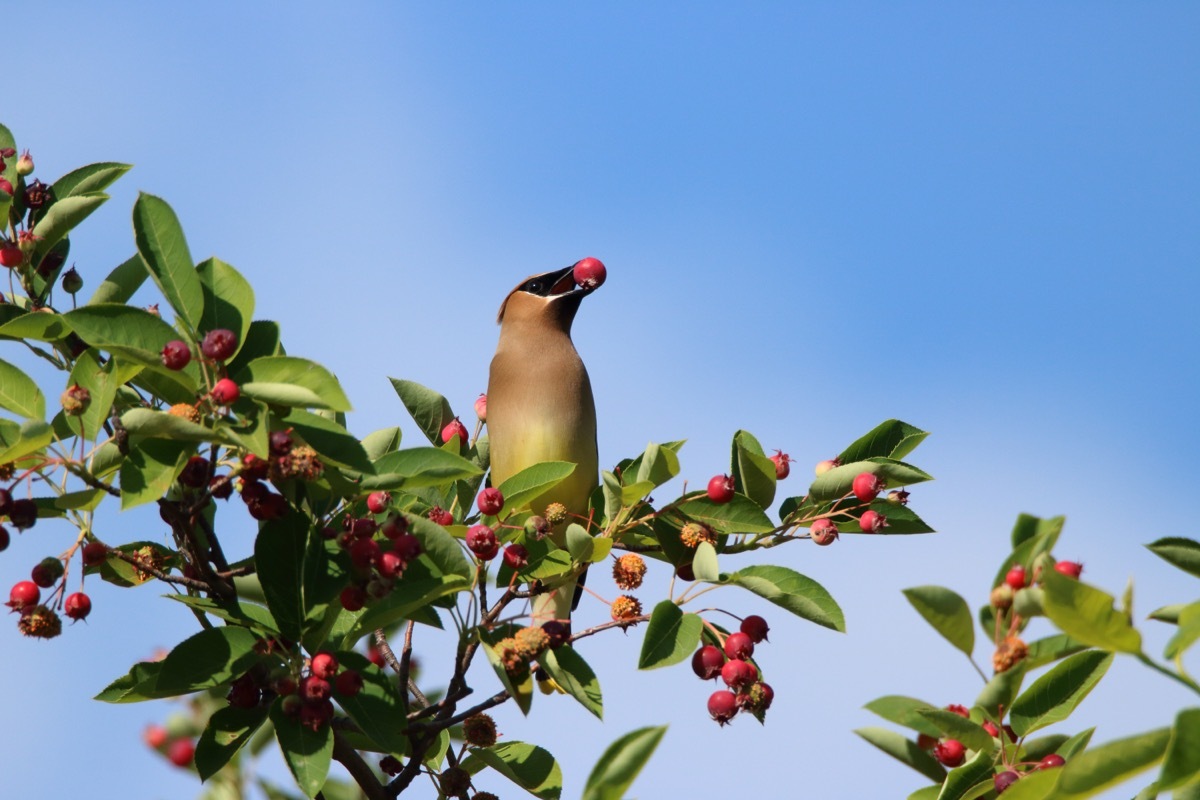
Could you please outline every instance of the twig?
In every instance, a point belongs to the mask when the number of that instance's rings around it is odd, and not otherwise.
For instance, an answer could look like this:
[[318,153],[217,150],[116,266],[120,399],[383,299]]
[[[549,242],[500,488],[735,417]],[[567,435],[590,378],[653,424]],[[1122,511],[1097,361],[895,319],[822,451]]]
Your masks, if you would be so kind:
[[367,800],[390,800],[384,785],[380,782],[371,768],[363,759],[356,750],[346,743],[338,731],[333,730],[333,758],[342,764],[347,770],[366,796]]

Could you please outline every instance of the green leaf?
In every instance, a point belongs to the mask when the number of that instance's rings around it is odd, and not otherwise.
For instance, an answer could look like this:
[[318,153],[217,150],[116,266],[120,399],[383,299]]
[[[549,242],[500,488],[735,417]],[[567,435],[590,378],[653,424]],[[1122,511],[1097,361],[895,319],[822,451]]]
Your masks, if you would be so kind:
[[[929,533],[935,530],[908,506],[892,504],[884,500],[876,500],[868,506],[886,518],[886,525],[882,530],[870,535],[905,535]],[[837,524],[841,533],[854,533],[861,532],[857,517],[853,517],[849,520],[839,520]],[[852,514],[861,514],[860,506],[855,499],[846,505],[847,509],[853,508]]]
[[1011,706],[1021,687],[1027,668],[1026,663],[1022,662],[1003,672],[994,674],[978,695],[974,704],[982,708],[993,717],[998,718],[1002,716],[1001,709],[1006,713]]
[[1028,670],[1032,670],[1086,649],[1088,646],[1062,634],[1057,634],[1045,638],[1029,642],[1027,655],[1023,662]]
[[87,305],[106,304],[125,304],[150,275],[140,255],[136,254],[112,270],[101,283],[88,301]]
[[697,648],[703,628],[703,621],[697,614],[685,613],[672,601],[664,600],[657,604],[651,614],[638,661],[638,668],[643,670],[654,669],[679,663],[689,658]]
[[903,590],[903,594],[923,618],[952,645],[970,657],[973,651],[974,641],[974,631],[972,615],[968,604],[961,596],[949,589],[938,586],[920,586]]
[[458,480],[468,480],[482,473],[478,466],[458,455],[439,448],[429,447],[421,447],[401,450],[387,454],[374,462],[376,475],[363,478],[360,487],[365,491],[405,489],[409,490],[422,487],[446,485]]
[[466,558],[458,541],[443,528],[421,515],[405,514],[410,532],[420,540],[423,548],[423,558],[427,557],[442,575],[455,575],[470,579],[474,574],[474,568]]
[[1063,756],[1065,760],[1070,761],[1079,753],[1083,752],[1088,746],[1095,731],[1094,727],[1080,732],[1072,736],[1065,742],[1056,749],[1057,753]]
[[115,162],[98,162],[75,169],[61,177],[52,184],[53,196],[59,201],[67,197],[102,191],[131,169],[132,165]]
[[602,719],[603,707],[601,690],[597,677],[584,659],[569,644],[545,651],[538,661],[556,683],[599,719]]
[[210,717],[207,724],[196,745],[194,762],[202,781],[206,780],[226,765],[246,743],[267,718],[267,707],[258,707],[249,709],[227,706],[215,711]]
[[102,364],[94,349],[88,349],[79,356],[72,368],[68,384],[81,386],[90,393],[91,402],[82,415],[66,417],[66,421],[76,435],[82,435],[89,440],[94,440],[103,429],[103,424],[108,418],[119,387],[139,371],[141,367],[123,368],[115,358]]
[[[56,342],[69,334],[71,330],[64,317],[60,314],[44,311],[37,312],[19,313],[0,325],[0,336],[19,340],[28,339],[49,342]],[[5,308],[15,308],[6,304]]]
[[270,708],[270,718],[275,728],[277,738],[285,760],[300,789],[306,797],[314,798],[325,783],[332,757],[333,743],[333,731],[331,726],[325,725],[314,731],[300,724],[298,720],[290,718],[283,712],[281,700],[277,700]]
[[533,680],[531,671],[526,668],[521,674],[511,675],[507,672],[499,655],[494,648],[494,642],[487,639],[489,635],[480,629],[476,629],[479,634],[482,648],[495,673],[508,693],[512,697],[523,714],[527,716],[530,710],[533,697]]
[[265,635],[276,635],[280,633],[278,626],[268,609],[258,605],[237,601],[223,601],[212,598],[177,594],[170,594],[165,597],[207,614],[212,615],[228,622],[255,630]]
[[638,497],[643,496],[654,488],[666,482],[679,474],[680,466],[676,452],[666,446],[650,443],[636,463],[636,478],[635,485],[642,484],[649,484],[651,488]]
[[282,518],[270,520],[262,525],[255,541],[254,552],[255,566],[267,604],[284,637],[294,641],[300,641],[305,611],[303,592],[304,562],[309,532],[306,518],[293,513]]
[[145,439],[131,446],[128,454],[120,466],[121,508],[125,510],[162,498],[180,473],[193,449],[189,442],[158,439]]
[[843,612],[827,590],[817,582],[793,570],[784,567],[767,565],[755,565],[744,568],[725,577],[722,583],[740,586],[803,618],[822,626],[845,633],[845,622]]
[[168,302],[185,325],[192,331],[199,331],[204,307],[204,294],[179,221],[171,207],[163,199],[142,192],[134,203],[133,222],[137,248],[153,279]]
[[436,446],[441,446],[441,429],[455,417],[448,402],[442,395],[415,382],[390,378],[393,387],[414,420],[430,442]]
[[284,354],[280,341],[280,329],[277,322],[262,320],[254,320],[250,324],[238,352],[232,361],[227,364],[227,373],[236,376],[240,375],[247,365],[258,358],[276,356]]
[[915,742],[892,730],[875,727],[854,729],[854,732],[866,741],[940,785],[946,778],[945,770],[930,753],[919,747]]
[[0,359],[0,407],[24,417],[41,420],[45,417],[45,398],[35,382],[16,366]]
[[600,757],[588,778],[584,787],[583,800],[620,800],[649,760],[667,730],[666,726],[637,729],[620,737],[610,745]]
[[996,586],[1003,582],[1009,569],[1015,564],[1030,567],[1039,555],[1050,552],[1056,544],[1065,522],[1065,517],[1060,516],[1048,519],[1043,519],[1024,514],[1020,514],[1012,532],[1013,550],[1001,565],[992,584]]
[[416,612],[440,598],[470,588],[469,580],[457,575],[433,576],[426,571],[423,575],[417,565],[410,565],[405,575],[385,598],[373,602],[362,611],[361,615],[348,630],[343,639],[345,646],[358,640],[362,635],[375,629],[388,627],[402,620],[412,618]]
[[14,462],[29,455],[43,450],[54,439],[54,432],[50,425],[40,420],[28,420],[18,426],[14,424],[16,430],[5,433],[3,438],[5,446],[0,452],[0,464]]
[[167,439],[186,442],[234,443],[219,431],[211,429],[164,411],[158,411],[147,408],[138,407],[127,410],[121,417],[122,424],[131,435],[137,438],[148,438]]
[[361,444],[368,456],[369,460],[374,461],[389,453],[398,451],[401,441],[401,429],[397,427],[390,427],[373,432],[362,439]]
[[694,575],[696,580],[716,583],[720,581],[718,559],[715,548],[709,543],[701,541],[697,546],[692,561]]
[[940,730],[920,713],[920,711],[937,708],[931,704],[918,699],[899,695],[887,695],[865,704],[864,708],[871,711],[884,719],[914,730],[920,733],[935,737],[940,735]]
[[194,361],[183,370],[171,371],[162,367],[160,353],[167,342],[180,339],[180,334],[159,317],[143,309],[119,304],[106,303],[82,306],[63,315],[68,323],[83,340],[93,347],[126,357],[141,364],[155,368],[162,374],[195,392],[198,385],[199,370]]
[[964,764],[951,770],[946,777],[942,790],[938,796],[938,800],[966,800],[979,797],[987,792],[972,792],[985,781],[988,789],[992,789],[993,757],[990,750],[981,751]]
[[1164,651],[1164,657],[1171,660],[1175,660],[1181,657],[1200,637],[1200,601],[1196,601],[1182,608],[1179,613],[1177,630],[1167,644]]
[[910,465],[889,458],[875,457],[867,460],[845,463],[826,472],[816,478],[810,487],[809,494],[810,499],[821,502],[838,499],[848,494],[851,490],[854,479],[860,474],[868,473],[880,476],[886,481],[888,487],[894,488],[932,480],[932,476]]
[[399,753],[407,750],[408,742],[402,731],[405,726],[401,699],[391,679],[380,669],[359,653],[351,651],[339,651],[335,654],[342,669],[352,669],[359,673],[363,680],[363,689],[355,696],[333,695],[338,703],[356,724],[379,748],[380,753]]
[[1159,779],[1159,785],[1162,790],[1176,789],[1200,781],[1200,708],[1182,709],[1177,715],[1166,750],[1163,767]]
[[157,692],[173,695],[183,694],[220,685],[247,671],[260,657],[254,650],[258,638],[248,629],[232,626],[224,626],[203,630],[180,643],[163,660],[156,688]]
[[551,490],[574,472],[576,465],[570,462],[543,462],[526,468],[511,476],[497,487],[502,493],[505,499],[504,513],[511,514],[525,510],[532,500]]
[[33,233],[37,238],[30,260],[32,264],[39,265],[44,257],[75,227],[107,200],[109,196],[99,192],[95,192],[56,199],[34,225]]
[[1046,616],[1064,633],[1079,641],[1102,649],[1133,654],[1141,652],[1141,634],[1131,626],[1128,616],[1114,609],[1114,597],[1075,579],[1064,576],[1052,569],[1042,570],[1043,605]]
[[938,708],[926,708],[917,712],[935,726],[941,734],[948,738],[957,739],[971,750],[992,752],[996,743],[991,735],[978,724],[953,712]]
[[567,549],[573,560],[580,562],[591,562],[595,547],[594,538],[581,526],[576,523],[570,523],[567,527],[565,534]]
[[1067,658],[1039,678],[1013,702],[1010,713],[1010,721],[1017,733],[1021,736],[1067,718],[1090,692],[1108,670],[1113,660],[1113,654],[1101,651],[1086,651]]
[[171,696],[157,692],[156,687],[163,662],[158,662],[138,662],[124,675],[112,682],[94,698],[99,701],[116,704],[138,702]]
[[236,334],[239,347],[244,342],[252,321],[255,299],[252,287],[234,267],[216,258],[209,258],[199,264],[196,268],[204,298],[203,311],[199,326],[202,332],[220,328],[231,330]]
[[1200,542],[1182,537],[1165,537],[1145,546],[1153,553],[1179,569],[1184,571],[1196,577],[1200,577]]
[[722,504],[715,503],[704,494],[699,494],[681,503],[678,507],[679,511],[694,520],[705,523],[721,534],[742,533],[764,533],[774,530],[776,526],[756,503],[744,495],[736,494],[730,502]]
[[876,457],[883,457],[893,459],[902,459],[913,450],[927,437],[928,433],[899,420],[891,419],[880,424],[846,448],[837,458],[843,465]]
[[470,754],[494,769],[536,797],[546,800],[559,800],[562,789],[562,777],[560,768],[552,755],[541,747],[517,741],[512,741],[494,745],[490,748],[470,747]]
[[336,378],[325,368],[307,359],[288,356],[265,356],[257,358],[245,365],[236,377],[244,394],[273,404],[321,408],[336,411],[351,411],[351,405]]
[[333,421],[301,409],[291,409],[280,421],[284,428],[291,428],[304,442],[313,447],[327,464],[346,468],[365,473],[373,472],[374,468],[367,453],[360,442],[342,426]]
[[1163,758],[1171,735],[1171,728],[1162,728],[1106,743],[1078,754],[1063,767],[1057,790],[1057,796],[1070,800],[1093,797],[1151,767]]
[[766,455],[757,439],[747,431],[740,430],[733,436],[732,447],[732,475],[735,480],[737,491],[747,496],[764,510],[768,509],[774,501],[777,483],[774,463]]

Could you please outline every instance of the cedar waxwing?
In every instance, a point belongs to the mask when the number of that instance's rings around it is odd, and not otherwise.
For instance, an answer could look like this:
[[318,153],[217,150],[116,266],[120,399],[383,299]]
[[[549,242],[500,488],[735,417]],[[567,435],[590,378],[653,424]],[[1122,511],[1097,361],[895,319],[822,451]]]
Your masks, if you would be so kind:
[[[492,486],[497,486],[524,468],[545,461],[569,461],[577,465],[571,476],[531,503],[534,513],[543,514],[548,503],[562,503],[570,515],[586,515],[589,496],[598,483],[598,456],[595,406],[587,371],[571,340],[570,329],[581,302],[595,287],[577,288],[571,267],[527,278],[504,299],[497,318],[501,328],[498,346],[491,363],[487,399],[487,416]],[[534,598],[533,612],[536,625],[552,619],[569,620],[575,586],[574,581]],[[569,520],[554,527],[553,539],[560,545]]]

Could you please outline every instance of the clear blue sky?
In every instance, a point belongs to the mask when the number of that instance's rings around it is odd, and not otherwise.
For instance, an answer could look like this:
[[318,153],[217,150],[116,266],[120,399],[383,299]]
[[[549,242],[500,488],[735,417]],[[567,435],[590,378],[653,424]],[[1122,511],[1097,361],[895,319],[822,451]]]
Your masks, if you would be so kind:
[[[1017,512],[1069,516],[1059,555],[1085,561],[1085,578],[1116,592],[1134,575],[1138,613],[1195,597],[1195,583],[1173,575],[1140,545],[1165,534],[1193,535],[1200,278],[1200,7],[1187,3],[831,4],[521,4],[515,8],[389,4],[62,4],[6,15],[8,88],[2,116],[48,181],[85,162],[117,159],[137,165],[73,239],[73,260],[90,286],[134,250],[129,213],[137,189],[164,196],[180,215],[196,258],[219,255],[255,284],[260,316],[281,321],[289,351],[314,358],[339,374],[357,408],[349,424],[359,434],[408,420],[385,378],[408,377],[438,388],[464,413],[485,385],[499,301],[520,278],[594,255],[608,263],[610,280],[582,308],[575,335],[597,391],[604,463],[638,452],[648,442],[688,437],[683,472],[693,483],[725,469],[730,434],[742,427],[797,457],[794,494],[815,464],[884,418],[899,417],[934,432],[913,459],[940,479],[913,492],[914,507],[942,532],[930,537],[854,538],[821,550],[802,543],[772,554],[825,584],[846,609],[849,635],[831,634],[727,589],[720,605],[770,617],[774,633],[760,660],[778,696],[765,729],[745,719],[722,731],[703,712],[709,689],[682,667],[636,675],[640,631],[598,639],[585,649],[607,692],[604,726],[564,700],[539,703],[530,722],[508,707],[497,715],[505,736],[545,743],[560,760],[573,798],[605,743],[639,725],[670,722],[670,733],[632,793],[639,797],[905,797],[922,780],[857,739],[850,729],[876,722],[860,705],[888,692],[969,704],[979,678],[906,607],[901,588],[939,582],[983,603]],[[137,659],[190,633],[188,616],[146,588],[128,593],[92,585],[93,617],[51,644],[21,640],[12,624],[0,627],[9,683],[0,741],[3,795],[36,797],[50,782],[62,795],[175,799],[199,793],[193,779],[145,753],[138,732],[169,705],[106,706],[86,700]],[[1098,725],[1097,742],[1164,724],[1190,699],[1137,665],[1120,660],[1070,728]],[[0,586],[17,581],[35,560],[66,548],[70,529],[43,523],[0,556]],[[166,536],[154,518],[109,519],[105,539]],[[1160,653],[1167,631],[1146,622],[1151,653]]]

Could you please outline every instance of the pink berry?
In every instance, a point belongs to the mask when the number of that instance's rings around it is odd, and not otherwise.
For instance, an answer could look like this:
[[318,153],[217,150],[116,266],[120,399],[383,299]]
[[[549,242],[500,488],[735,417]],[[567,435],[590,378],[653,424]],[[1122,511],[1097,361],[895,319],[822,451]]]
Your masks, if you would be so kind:
[[985,719],[980,725],[993,737],[996,738],[1000,738],[1000,731],[993,723]]
[[720,673],[723,681],[733,690],[738,690],[756,681],[758,677],[757,669],[748,662],[738,659],[731,659],[722,666]]
[[385,491],[377,491],[368,495],[366,502],[368,510],[373,514],[380,514],[386,511],[391,499],[390,494]]
[[486,394],[480,394],[474,403],[474,409],[479,420],[486,423],[487,413],[487,398]]
[[169,736],[165,728],[158,725],[150,724],[143,730],[142,737],[145,744],[153,749],[157,749],[161,748],[167,743]]
[[587,257],[574,264],[573,277],[576,284],[583,289],[590,290],[596,289],[606,281],[606,269],[603,263],[592,257]]
[[723,726],[729,722],[738,712],[737,696],[727,690],[718,690],[710,696],[707,705],[711,718]]
[[483,561],[491,560],[498,554],[499,546],[494,531],[489,527],[481,524],[470,527],[466,534],[466,544],[471,551]]
[[76,621],[84,619],[88,616],[92,608],[92,604],[89,596],[81,592],[77,592],[67,596],[64,602],[64,612],[67,617]]
[[827,518],[822,518],[814,521],[810,526],[810,537],[815,544],[822,546],[826,546],[832,544],[838,537],[838,530],[835,524]]
[[756,644],[760,643],[767,640],[769,629],[767,621],[763,617],[756,615],[750,615],[743,619],[740,626],[740,631],[748,636]]
[[964,706],[960,704],[950,704],[945,707],[945,710],[965,718],[969,718],[969,710]]
[[966,748],[962,743],[957,740],[951,739],[944,739],[934,746],[933,754],[936,759],[945,766],[950,767],[956,767],[962,764],[965,759]]
[[365,590],[360,587],[355,585],[351,585],[342,590],[340,594],[340,602],[344,609],[351,612],[355,612],[363,608],[366,601],[366,595]]
[[217,362],[224,362],[233,356],[237,348],[238,340],[237,336],[233,331],[226,329],[214,329],[207,333],[201,343],[201,351],[207,359]]
[[165,345],[160,355],[163,365],[170,370],[182,370],[189,364],[192,356],[189,346],[184,342],[180,340],[172,340]]
[[886,481],[871,473],[864,472],[856,476],[852,484],[852,491],[856,498],[862,502],[867,503],[873,501],[877,496],[886,486]]
[[1060,755],[1056,753],[1051,753],[1041,759],[1035,769],[1039,770],[1050,769],[1060,767],[1066,763],[1064,758]]
[[10,598],[7,606],[16,611],[37,605],[40,600],[40,589],[33,581],[20,581],[14,585],[10,591]]
[[518,571],[528,565],[528,551],[523,545],[515,543],[505,547],[503,553],[503,561],[511,570]]
[[887,526],[887,517],[873,510],[869,509],[862,513],[859,522],[861,530],[866,533],[875,533]]
[[217,381],[211,392],[211,396],[217,405],[226,406],[231,405],[239,399],[240,395],[240,389],[237,383],[228,378],[224,378]]
[[443,443],[448,443],[457,436],[461,446],[467,444],[469,435],[465,426],[456,416],[453,420],[445,425],[441,432],[441,436]]
[[707,485],[707,495],[709,499],[715,503],[722,504],[730,502],[733,498],[735,493],[735,483],[733,478],[728,475],[717,475],[710,479]]
[[183,768],[187,767],[192,763],[195,752],[195,746],[191,740],[186,738],[176,740],[170,744],[167,750],[167,756],[171,763],[178,767]]
[[725,657],[722,650],[712,645],[705,645],[698,649],[692,657],[692,668],[696,675],[703,680],[714,679],[721,675],[721,670],[725,662]]
[[750,636],[742,632],[736,632],[730,634],[726,639],[724,645],[724,652],[731,659],[739,659],[744,660],[749,658],[753,655],[754,649],[754,643]]
[[1004,792],[1013,784],[1017,782],[1020,778],[1019,774],[1011,770],[1006,770],[993,776],[993,783],[996,794],[998,795]]
[[481,513],[488,516],[496,516],[503,508],[505,500],[503,495],[499,489],[490,487],[484,489],[479,495],[477,499],[477,505]]
[[792,458],[778,449],[775,454],[769,457],[775,467],[776,476],[777,480],[782,480],[788,477],[790,473],[790,464]]
[[354,670],[347,669],[336,676],[335,683],[335,690],[340,696],[351,697],[358,694],[363,689],[363,680],[360,674]]
[[376,567],[379,573],[383,578],[390,579],[395,579],[401,576],[406,566],[405,560],[397,553],[393,550],[389,550],[381,553],[377,560]]
[[1079,579],[1083,568],[1082,564],[1078,562],[1066,561],[1059,561],[1054,564],[1054,569],[1063,575],[1073,579]]
[[1017,590],[1025,587],[1027,582],[1027,575],[1024,566],[1020,564],[1016,564],[1010,568],[1005,577],[1005,583],[1014,590]]
[[[15,243],[8,243],[0,247],[0,264],[11,269],[19,267],[23,263],[24,256],[19,246]],[[7,193],[11,195],[11,184],[8,184],[8,189]],[[0,184],[0,191],[4,191],[3,184]]]
[[329,699],[331,691],[331,684],[323,678],[314,675],[310,675],[301,680],[299,689],[300,697],[304,700],[310,703]]
[[312,674],[320,678],[327,679],[333,678],[338,672],[339,665],[336,657],[329,652],[321,651],[314,655],[311,660],[311,670]]

